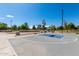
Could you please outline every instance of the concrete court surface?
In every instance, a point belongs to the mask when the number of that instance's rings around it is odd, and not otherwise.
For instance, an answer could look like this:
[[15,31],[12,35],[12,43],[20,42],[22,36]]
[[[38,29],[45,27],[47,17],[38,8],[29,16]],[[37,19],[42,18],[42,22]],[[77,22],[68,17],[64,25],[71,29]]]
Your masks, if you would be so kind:
[[[11,33],[4,32],[0,32],[0,56],[17,56],[17,55],[10,42],[9,43],[9,39],[16,38],[20,37],[19,38],[21,37],[28,36],[30,35],[28,35],[16,36],[15,38],[15,34]],[[25,34],[27,33],[23,33],[21,34]]]
[[10,44],[8,40],[9,39],[15,36],[13,35],[15,34],[9,34],[1,32],[0,33],[0,56],[15,56],[16,54],[14,50]]
[[16,55],[21,56],[79,56],[79,35],[74,34],[70,33],[72,34],[64,34],[64,38],[61,39],[50,37],[38,35],[34,35],[32,36],[19,38],[9,39],[9,41],[14,50],[15,50],[16,54]]

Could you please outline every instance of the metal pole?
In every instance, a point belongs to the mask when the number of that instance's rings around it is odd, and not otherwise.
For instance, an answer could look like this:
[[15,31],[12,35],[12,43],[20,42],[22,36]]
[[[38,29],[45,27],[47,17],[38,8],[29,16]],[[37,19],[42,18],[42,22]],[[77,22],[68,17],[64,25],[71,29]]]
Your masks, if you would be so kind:
[[63,7],[61,11],[62,15],[62,35],[63,33]]
[[12,30],[12,19],[10,20],[11,24],[11,32]]

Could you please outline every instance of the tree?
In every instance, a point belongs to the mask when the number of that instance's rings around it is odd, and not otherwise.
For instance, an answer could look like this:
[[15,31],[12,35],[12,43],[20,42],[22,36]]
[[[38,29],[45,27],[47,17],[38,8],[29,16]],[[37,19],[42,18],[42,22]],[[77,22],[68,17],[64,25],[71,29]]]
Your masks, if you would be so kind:
[[64,28],[66,31],[68,26],[67,22],[64,22]]
[[59,30],[63,30],[63,26],[60,26],[56,28]]
[[46,22],[43,18],[42,23],[42,25],[45,26],[46,24]]
[[75,28],[79,29],[79,25]]
[[34,24],[32,28],[34,31],[36,28]]
[[64,31],[65,29],[68,33],[68,24],[65,20],[64,25]]
[[20,30],[21,28],[21,26],[18,26],[17,29]]
[[20,28],[20,29],[24,30],[28,30],[29,28],[28,23],[25,23],[21,25]]
[[46,28],[43,24],[42,29],[43,30],[47,29]]
[[17,25],[13,25],[12,28],[12,30],[17,30]]
[[69,23],[68,25],[68,29],[73,30],[71,29],[75,29],[75,25],[73,23]]
[[29,29],[29,26],[27,22],[23,24],[25,25],[25,28],[26,30]]
[[38,24],[37,29],[41,30],[41,25],[39,25]]
[[6,30],[7,28],[7,24],[3,23],[0,23],[0,29],[2,30]]
[[43,18],[42,23],[42,29],[45,30],[46,29],[45,25],[46,27],[46,22]]
[[52,25],[47,28],[50,30],[56,30],[56,29],[55,25]]

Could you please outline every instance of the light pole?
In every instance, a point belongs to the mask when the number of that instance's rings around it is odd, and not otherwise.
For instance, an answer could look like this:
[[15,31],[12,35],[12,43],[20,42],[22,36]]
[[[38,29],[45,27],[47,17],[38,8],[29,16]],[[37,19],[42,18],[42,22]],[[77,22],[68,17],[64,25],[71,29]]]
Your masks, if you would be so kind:
[[[12,18],[14,18],[14,16],[12,15],[6,15],[7,18],[12,20],[10,20],[11,25],[10,23],[11,28],[12,26],[12,22],[13,22]],[[12,28],[10,29],[12,30]]]
[[63,33],[63,19],[64,21],[63,16],[63,10],[64,12],[63,7],[61,11],[62,21],[62,25],[61,23],[62,29],[62,35]]
[[12,30],[12,24],[13,20],[12,19],[10,20],[11,26],[10,24],[11,28],[11,32]]

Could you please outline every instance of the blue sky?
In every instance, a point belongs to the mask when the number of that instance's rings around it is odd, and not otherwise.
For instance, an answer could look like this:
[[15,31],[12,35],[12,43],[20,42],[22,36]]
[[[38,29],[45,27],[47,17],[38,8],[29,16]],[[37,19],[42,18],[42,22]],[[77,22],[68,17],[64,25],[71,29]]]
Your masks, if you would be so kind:
[[18,4],[0,4],[0,22],[2,22],[6,23],[10,25],[10,21],[12,18],[13,22],[12,24],[15,25],[13,24],[20,25],[25,22],[27,22],[30,26],[35,25],[41,24],[41,22],[44,18],[45,19],[47,23],[47,27],[49,25],[53,25],[60,26],[61,24],[61,10],[63,7],[64,11],[64,20],[68,22],[72,22],[77,25],[79,25],[79,4],[72,4],[74,3],[70,4],[71,3],[67,4],[68,3],[64,4],[60,3],[61,4],[51,3],[52,4],[48,3],[44,4],[46,3],[36,3],[38,4],[34,3],[24,3],[26,4],[22,3],[24,4],[20,3],[16,3]]

